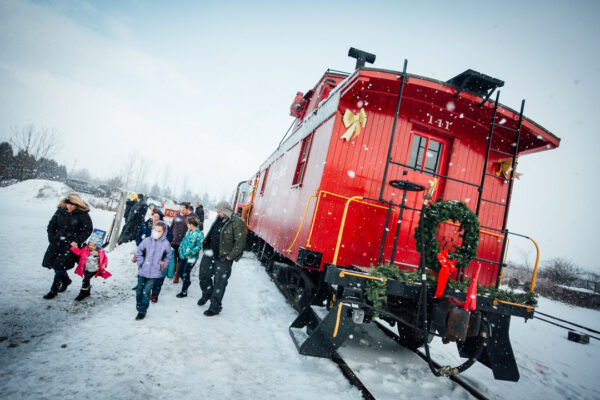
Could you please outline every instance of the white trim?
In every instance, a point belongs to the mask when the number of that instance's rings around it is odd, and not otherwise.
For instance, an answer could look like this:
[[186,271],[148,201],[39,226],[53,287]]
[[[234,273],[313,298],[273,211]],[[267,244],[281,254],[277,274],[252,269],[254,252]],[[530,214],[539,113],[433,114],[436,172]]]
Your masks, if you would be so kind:
[[260,171],[263,171],[266,167],[270,165],[281,155],[290,149],[296,144],[307,136],[328,119],[337,112],[341,94],[340,88],[346,83],[343,80],[330,94],[326,100],[320,103],[310,115],[306,117],[300,125],[296,129],[268,159],[260,165]]

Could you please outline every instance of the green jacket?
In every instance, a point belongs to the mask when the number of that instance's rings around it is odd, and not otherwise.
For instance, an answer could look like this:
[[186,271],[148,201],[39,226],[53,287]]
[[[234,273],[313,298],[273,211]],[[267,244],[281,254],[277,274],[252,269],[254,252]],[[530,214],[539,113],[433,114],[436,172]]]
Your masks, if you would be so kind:
[[[220,261],[224,261],[228,257],[237,262],[242,256],[246,241],[246,235],[244,222],[234,213],[225,223],[221,230],[219,244],[219,253],[218,257]],[[204,238],[210,238],[212,231],[215,225],[214,222],[209,231]],[[203,247],[208,249],[206,239],[205,240]]]

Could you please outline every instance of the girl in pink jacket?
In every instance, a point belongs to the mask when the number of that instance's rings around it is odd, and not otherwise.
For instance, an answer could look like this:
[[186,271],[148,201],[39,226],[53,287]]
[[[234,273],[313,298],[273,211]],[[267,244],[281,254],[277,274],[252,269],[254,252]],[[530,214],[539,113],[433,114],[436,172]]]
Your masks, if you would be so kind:
[[75,299],[76,301],[80,301],[89,296],[91,289],[90,281],[92,277],[102,276],[105,279],[112,275],[105,269],[107,265],[107,258],[105,253],[101,246],[91,241],[86,246],[80,249],[75,242],[71,243],[71,251],[80,257],[74,273],[83,277],[82,286],[79,294]]

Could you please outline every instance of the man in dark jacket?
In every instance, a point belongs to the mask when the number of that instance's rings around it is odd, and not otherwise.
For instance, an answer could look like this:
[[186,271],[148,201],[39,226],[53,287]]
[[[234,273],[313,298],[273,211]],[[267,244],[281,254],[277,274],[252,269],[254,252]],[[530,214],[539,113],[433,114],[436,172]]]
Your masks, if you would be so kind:
[[54,269],[55,275],[50,291],[44,296],[45,300],[55,298],[58,292],[64,292],[72,282],[68,275],[67,271],[75,266],[78,257],[70,250],[70,243],[75,242],[80,248],[93,231],[93,226],[92,221],[89,215],[89,208],[77,194],[71,194],[61,200],[55,213],[49,222],[47,229],[49,244],[43,259],[42,264],[45,268]]
[[212,225],[203,242],[204,253],[200,265],[199,277],[202,296],[198,301],[198,305],[205,305],[210,299],[210,308],[203,313],[207,316],[213,316],[219,314],[222,309],[222,299],[231,274],[233,261],[238,261],[241,257],[245,246],[246,236],[243,222],[233,211],[230,205],[226,201],[222,201],[217,204],[218,217]]

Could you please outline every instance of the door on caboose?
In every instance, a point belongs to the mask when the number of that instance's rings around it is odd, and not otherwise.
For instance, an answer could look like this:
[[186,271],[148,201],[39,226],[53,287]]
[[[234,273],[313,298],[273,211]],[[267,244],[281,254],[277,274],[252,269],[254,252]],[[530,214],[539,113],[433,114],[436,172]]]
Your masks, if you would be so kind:
[[[448,154],[451,141],[443,137],[420,130],[413,127],[410,132],[411,136],[408,150],[406,154],[406,159],[402,161],[403,166],[399,170],[401,178],[396,178],[419,184],[427,188],[430,182],[437,178],[436,186],[433,192],[433,200],[437,199],[440,193],[443,193],[444,180],[435,174],[446,175]],[[420,192],[407,192],[405,205],[409,208],[404,210],[396,257],[398,261],[404,260],[409,264],[413,264],[418,258],[415,251],[414,233],[419,221],[420,213],[416,211],[422,208],[425,191]],[[401,191],[396,190],[395,200],[400,203],[402,195]]]

